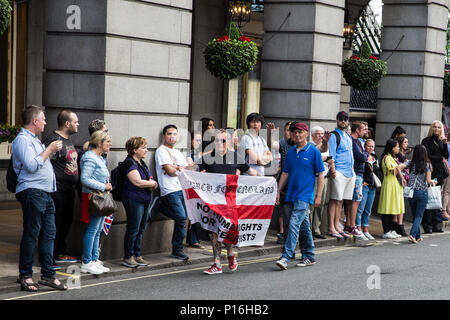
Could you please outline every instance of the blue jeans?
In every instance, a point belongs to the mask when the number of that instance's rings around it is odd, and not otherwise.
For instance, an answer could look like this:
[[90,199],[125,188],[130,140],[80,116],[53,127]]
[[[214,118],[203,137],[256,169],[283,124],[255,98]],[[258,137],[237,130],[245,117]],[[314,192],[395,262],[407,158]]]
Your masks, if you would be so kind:
[[129,199],[123,199],[123,204],[126,211],[127,219],[127,227],[124,240],[124,253],[126,260],[132,256],[138,257],[141,256],[141,245],[143,234],[147,225],[148,220],[150,212],[150,205],[148,204],[146,205],[136,201]]
[[311,260],[315,260],[315,250],[310,224],[308,216],[310,204],[300,200],[296,200],[292,205],[291,215],[289,223],[289,231],[286,240],[282,257],[289,261],[294,255],[295,248],[300,235],[300,248],[302,255],[302,259],[307,258]]
[[413,224],[410,231],[410,235],[417,239],[421,238],[420,227],[424,213],[428,200],[428,195],[426,190],[414,190],[413,198],[409,198],[409,202],[413,216]]
[[55,217],[55,209],[53,200],[50,193],[38,189],[28,188],[16,194],[16,198],[21,204],[23,212],[23,232],[20,247],[19,270],[20,278],[32,276],[32,268],[34,260],[34,252],[36,241],[39,240],[38,244],[39,260],[41,268],[41,276],[49,278],[54,278],[55,274],[53,267],[53,259],[54,241],[56,236]]
[[98,217],[96,216],[90,215],[90,221],[85,231],[83,242],[83,252],[82,261],[86,264],[92,261],[97,261],[99,258],[99,241],[102,230],[103,224],[105,217],[103,216]]
[[178,252],[183,250],[183,241],[185,237],[186,229],[185,227],[187,218],[187,211],[185,205],[182,191],[176,191],[178,192],[173,192],[161,197],[162,203],[163,203],[162,210],[165,215],[175,221],[175,223],[172,240],[172,248],[173,252]]
[[368,186],[363,186],[362,193],[362,199],[358,207],[356,218],[356,226],[361,227],[368,227],[369,225],[369,218],[371,214],[372,207],[375,197],[376,192],[376,188],[374,187],[372,188]]

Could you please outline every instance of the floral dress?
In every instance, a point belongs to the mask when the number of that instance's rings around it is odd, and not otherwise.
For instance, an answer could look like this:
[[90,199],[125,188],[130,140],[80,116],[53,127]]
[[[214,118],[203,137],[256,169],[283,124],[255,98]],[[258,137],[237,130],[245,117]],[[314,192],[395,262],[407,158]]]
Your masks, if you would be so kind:
[[403,192],[403,188],[400,184],[395,174],[395,169],[398,165],[395,159],[391,155],[387,155],[381,162],[383,174],[384,178],[383,179],[382,186],[380,191],[380,195],[378,207],[378,213],[381,214],[395,214],[395,215],[404,213],[405,211]]

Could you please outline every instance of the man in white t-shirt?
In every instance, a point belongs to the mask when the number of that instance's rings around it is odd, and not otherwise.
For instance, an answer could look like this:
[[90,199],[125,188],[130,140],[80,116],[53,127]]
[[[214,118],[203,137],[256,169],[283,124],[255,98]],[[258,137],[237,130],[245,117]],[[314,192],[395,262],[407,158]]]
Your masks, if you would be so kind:
[[252,168],[257,171],[259,176],[264,176],[264,166],[268,164],[273,160],[272,155],[268,147],[267,142],[259,135],[264,120],[263,116],[257,113],[252,113],[247,116],[246,122],[249,130],[241,139],[240,144],[240,151],[242,155],[245,155],[245,158],[250,166]]
[[174,147],[178,140],[178,131],[176,125],[167,125],[163,130],[163,144],[156,150],[155,157],[156,170],[162,203],[162,210],[164,214],[175,221],[175,223],[172,240],[172,252],[171,257],[182,260],[187,260],[189,257],[183,251],[183,241],[185,236],[186,228],[187,212],[183,197],[182,189],[178,177],[179,172],[189,166],[183,154]]

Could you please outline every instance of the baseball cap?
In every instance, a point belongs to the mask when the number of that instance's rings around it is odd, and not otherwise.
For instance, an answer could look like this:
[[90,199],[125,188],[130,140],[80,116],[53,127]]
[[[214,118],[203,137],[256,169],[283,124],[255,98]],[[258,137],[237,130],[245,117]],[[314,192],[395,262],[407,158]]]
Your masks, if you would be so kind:
[[306,124],[298,122],[293,122],[290,127],[290,131],[294,131],[296,129],[300,130],[309,131],[308,126]]
[[348,119],[349,117],[348,113],[345,112],[345,111],[341,111],[337,113],[336,118],[337,119],[344,118],[344,117]]

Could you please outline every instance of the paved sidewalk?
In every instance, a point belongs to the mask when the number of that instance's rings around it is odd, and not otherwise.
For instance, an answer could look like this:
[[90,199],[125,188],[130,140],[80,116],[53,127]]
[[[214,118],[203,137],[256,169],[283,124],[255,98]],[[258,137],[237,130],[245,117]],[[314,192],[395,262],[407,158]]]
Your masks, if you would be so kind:
[[[150,263],[149,266],[131,269],[121,265],[123,259],[104,261],[104,265],[112,270],[108,273],[98,276],[87,274],[81,274],[81,278],[86,280],[96,277],[105,279],[119,275],[128,274],[152,270],[156,270],[179,266],[199,264],[207,264],[212,263],[212,253],[211,244],[207,242],[202,242],[206,249],[198,249],[186,247],[185,252],[189,255],[189,260],[185,261],[176,260],[170,257],[170,252],[145,255],[142,257]],[[20,290],[20,286],[16,281],[18,273],[18,244],[13,246],[10,238],[7,242],[0,240],[0,292],[14,292]],[[264,246],[257,246],[238,248],[234,248],[238,258],[248,258],[268,255],[273,254],[281,254],[283,246],[276,243],[276,234],[275,230],[269,230],[265,240]],[[355,241],[354,238],[346,240],[337,240],[328,236],[327,239],[315,239],[315,248],[337,246],[366,246],[374,244],[374,241]],[[73,266],[77,271],[81,267],[81,263],[60,263],[62,269],[57,272],[57,278],[64,281],[73,274],[68,267]],[[378,241],[381,240],[382,232],[381,221],[373,217],[371,220],[370,232]],[[34,269],[34,278],[38,281],[40,274],[40,269],[36,263]],[[411,225],[405,222],[405,227],[408,231]],[[13,230],[9,229],[8,232],[17,234],[17,230]],[[7,232],[2,234],[3,239],[7,239]],[[0,225],[0,233],[6,229]]]

